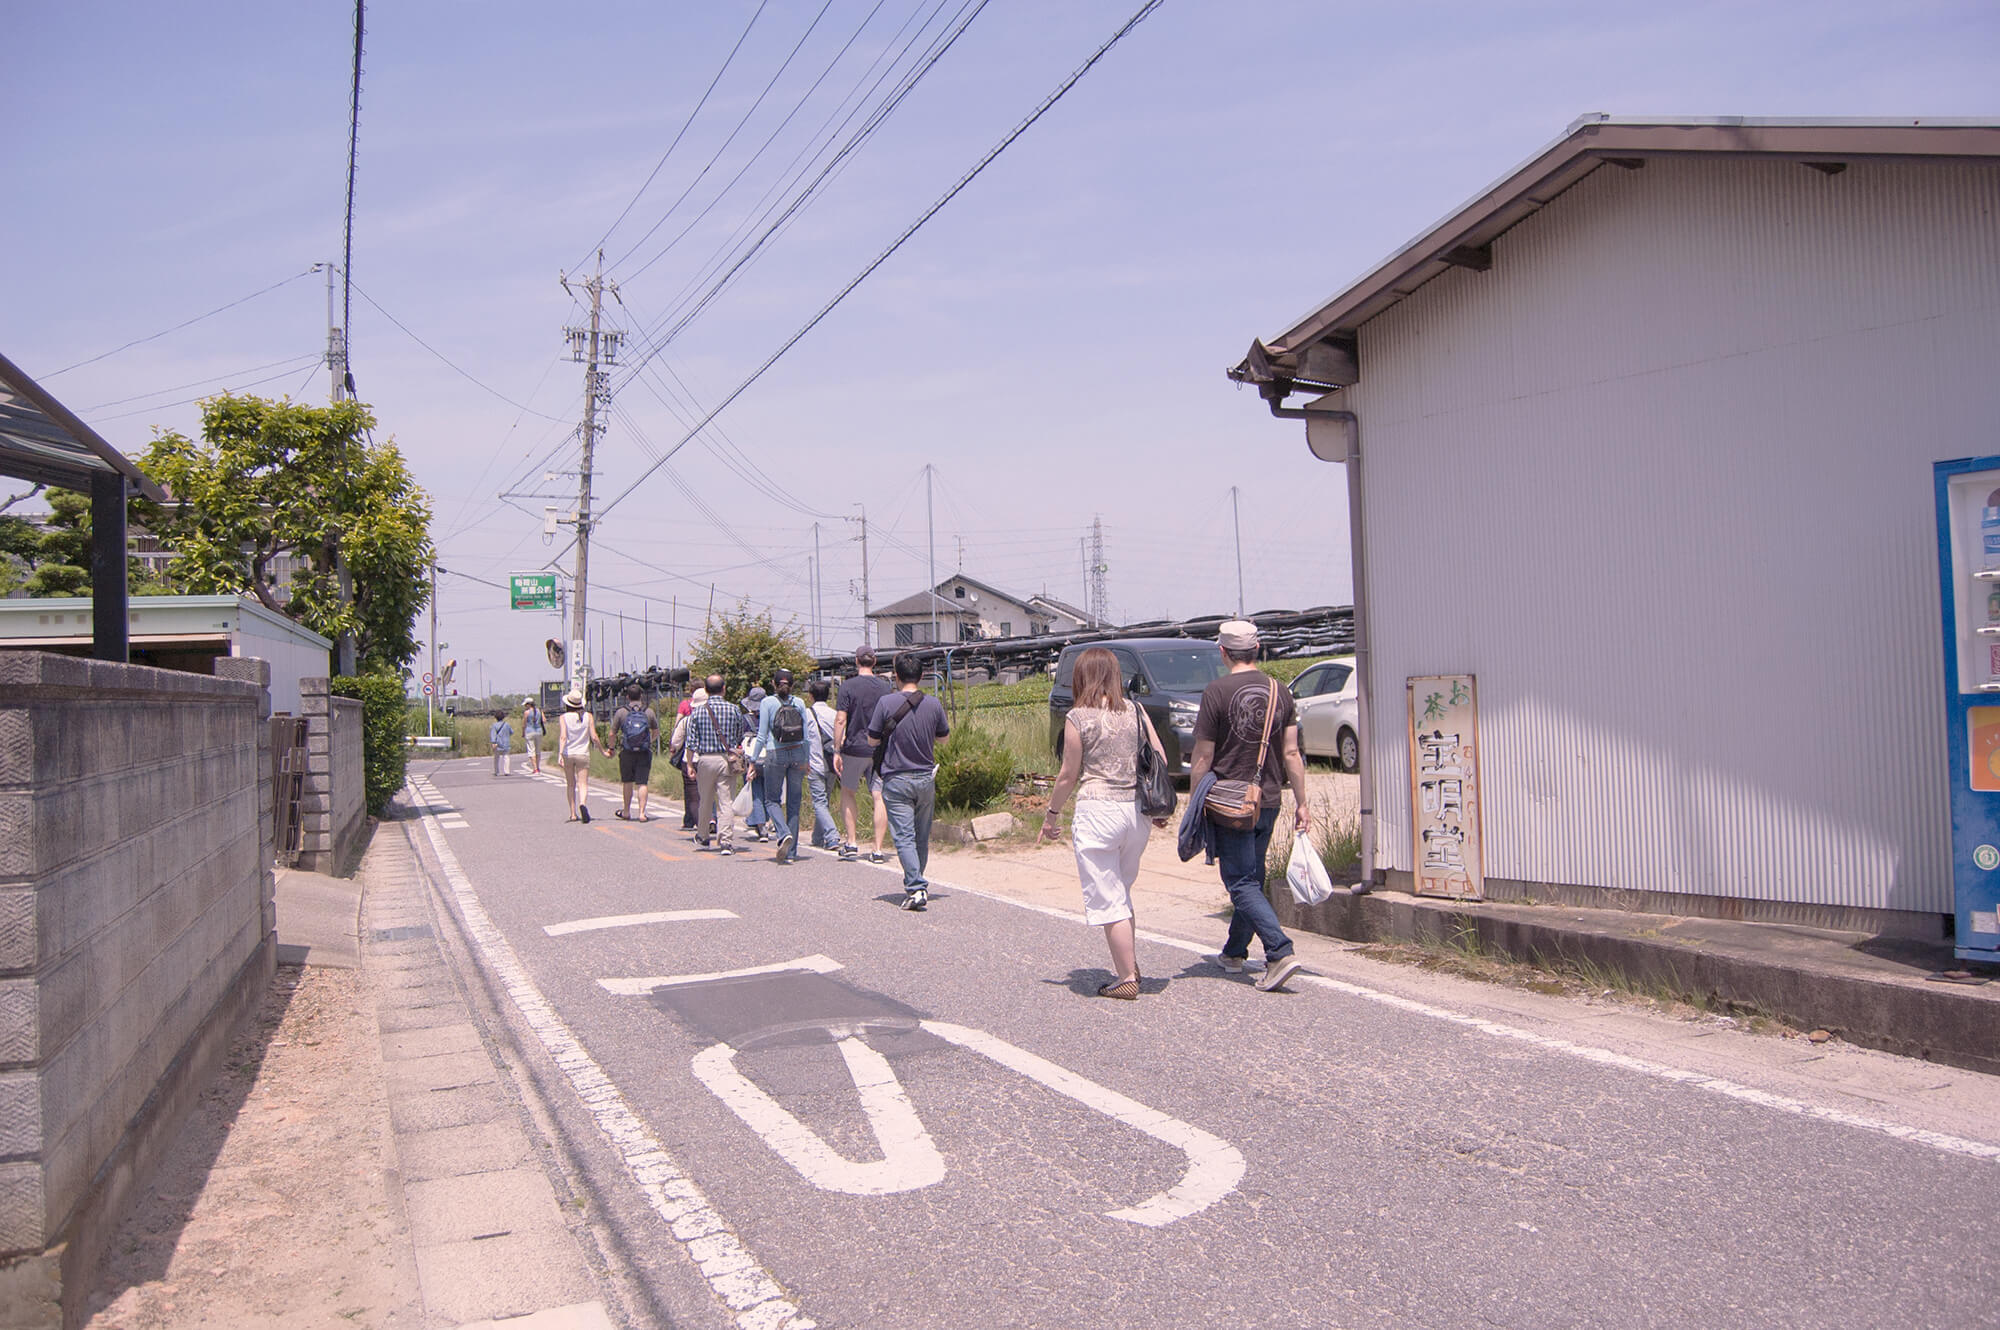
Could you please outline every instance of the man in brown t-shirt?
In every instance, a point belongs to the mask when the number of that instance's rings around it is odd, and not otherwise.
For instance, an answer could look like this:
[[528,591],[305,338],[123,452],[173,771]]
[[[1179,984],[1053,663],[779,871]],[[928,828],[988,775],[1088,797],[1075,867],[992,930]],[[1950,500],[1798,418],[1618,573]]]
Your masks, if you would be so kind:
[[1295,796],[1295,835],[1309,836],[1311,818],[1294,704],[1289,691],[1256,667],[1260,643],[1255,624],[1240,620],[1222,623],[1218,638],[1230,672],[1206,686],[1195,723],[1190,779],[1197,787],[1208,772],[1223,780],[1258,780],[1262,791],[1259,816],[1251,829],[1238,831],[1219,825],[1213,827],[1222,879],[1235,907],[1218,963],[1229,974],[1243,973],[1253,932],[1263,944],[1267,969],[1257,985],[1263,992],[1280,990],[1299,968],[1292,940],[1285,934],[1264,891],[1265,862],[1280,803],[1282,781],[1289,780]]

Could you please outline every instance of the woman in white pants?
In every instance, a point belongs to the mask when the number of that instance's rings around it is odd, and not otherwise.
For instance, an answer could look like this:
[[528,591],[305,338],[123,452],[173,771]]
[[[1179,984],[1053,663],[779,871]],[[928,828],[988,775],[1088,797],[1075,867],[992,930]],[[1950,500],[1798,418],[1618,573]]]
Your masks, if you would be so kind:
[[[1113,981],[1099,987],[1098,996],[1133,1001],[1140,992],[1131,891],[1149,835],[1148,820],[1138,811],[1136,782],[1137,746],[1143,736],[1164,759],[1164,752],[1142,707],[1125,699],[1116,658],[1107,648],[1090,648],[1076,659],[1072,685],[1074,704],[1065,721],[1062,765],[1051,794],[1041,836],[1050,842],[1060,837],[1059,811],[1074,790],[1078,798],[1072,822],[1072,841],[1084,898],[1086,922],[1103,927],[1116,975]],[[1150,821],[1164,827],[1164,818]]]

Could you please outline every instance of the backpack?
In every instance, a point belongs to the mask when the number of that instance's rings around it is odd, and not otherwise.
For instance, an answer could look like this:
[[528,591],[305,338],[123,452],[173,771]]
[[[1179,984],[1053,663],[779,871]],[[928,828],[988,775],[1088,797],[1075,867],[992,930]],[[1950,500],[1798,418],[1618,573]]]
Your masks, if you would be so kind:
[[771,728],[774,743],[781,745],[791,745],[803,742],[805,738],[805,724],[803,711],[796,699],[782,703],[774,715]]
[[630,707],[620,715],[618,727],[623,749],[630,751],[642,750],[651,747],[651,718],[642,708]]

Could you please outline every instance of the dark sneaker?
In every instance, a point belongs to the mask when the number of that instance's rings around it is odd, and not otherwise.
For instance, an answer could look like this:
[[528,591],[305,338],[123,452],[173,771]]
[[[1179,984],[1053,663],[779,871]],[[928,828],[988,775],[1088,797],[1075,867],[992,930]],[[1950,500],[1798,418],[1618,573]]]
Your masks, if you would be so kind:
[[588,824],[591,820],[591,816],[588,804],[579,806],[579,812],[581,823]]
[[837,857],[842,861],[853,861],[859,858],[858,848],[852,845],[841,845],[837,851]]
[[718,854],[722,856],[730,856],[736,852],[730,843],[725,841],[719,847]]
[[1279,960],[1268,963],[1265,973],[1255,984],[1260,991],[1272,992],[1281,990],[1292,977],[1301,967],[1301,963],[1295,956],[1289,955]]
[[699,849],[706,849],[710,847],[710,838],[697,834],[694,838],[695,843]]
[[786,862],[793,858],[796,839],[789,834],[785,834],[777,843],[775,854],[775,859],[779,862]]
[[884,853],[878,850],[871,850],[868,855],[869,862],[876,864],[882,864],[886,862],[886,857]]
[[900,908],[909,911],[922,911],[927,908],[928,900],[927,890],[923,888],[917,888],[912,890],[908,890],[900,903]]

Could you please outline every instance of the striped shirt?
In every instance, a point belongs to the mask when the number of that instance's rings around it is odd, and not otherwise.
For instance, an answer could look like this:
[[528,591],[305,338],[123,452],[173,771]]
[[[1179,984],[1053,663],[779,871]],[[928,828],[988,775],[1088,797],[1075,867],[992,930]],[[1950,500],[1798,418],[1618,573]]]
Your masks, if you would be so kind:
[[739,746],[746,730],[745,714],[734,704],[718,698],[712,698],[702,704],[692,707],[687,718],[686,746],[689,751],[697,755],[721,755]]

